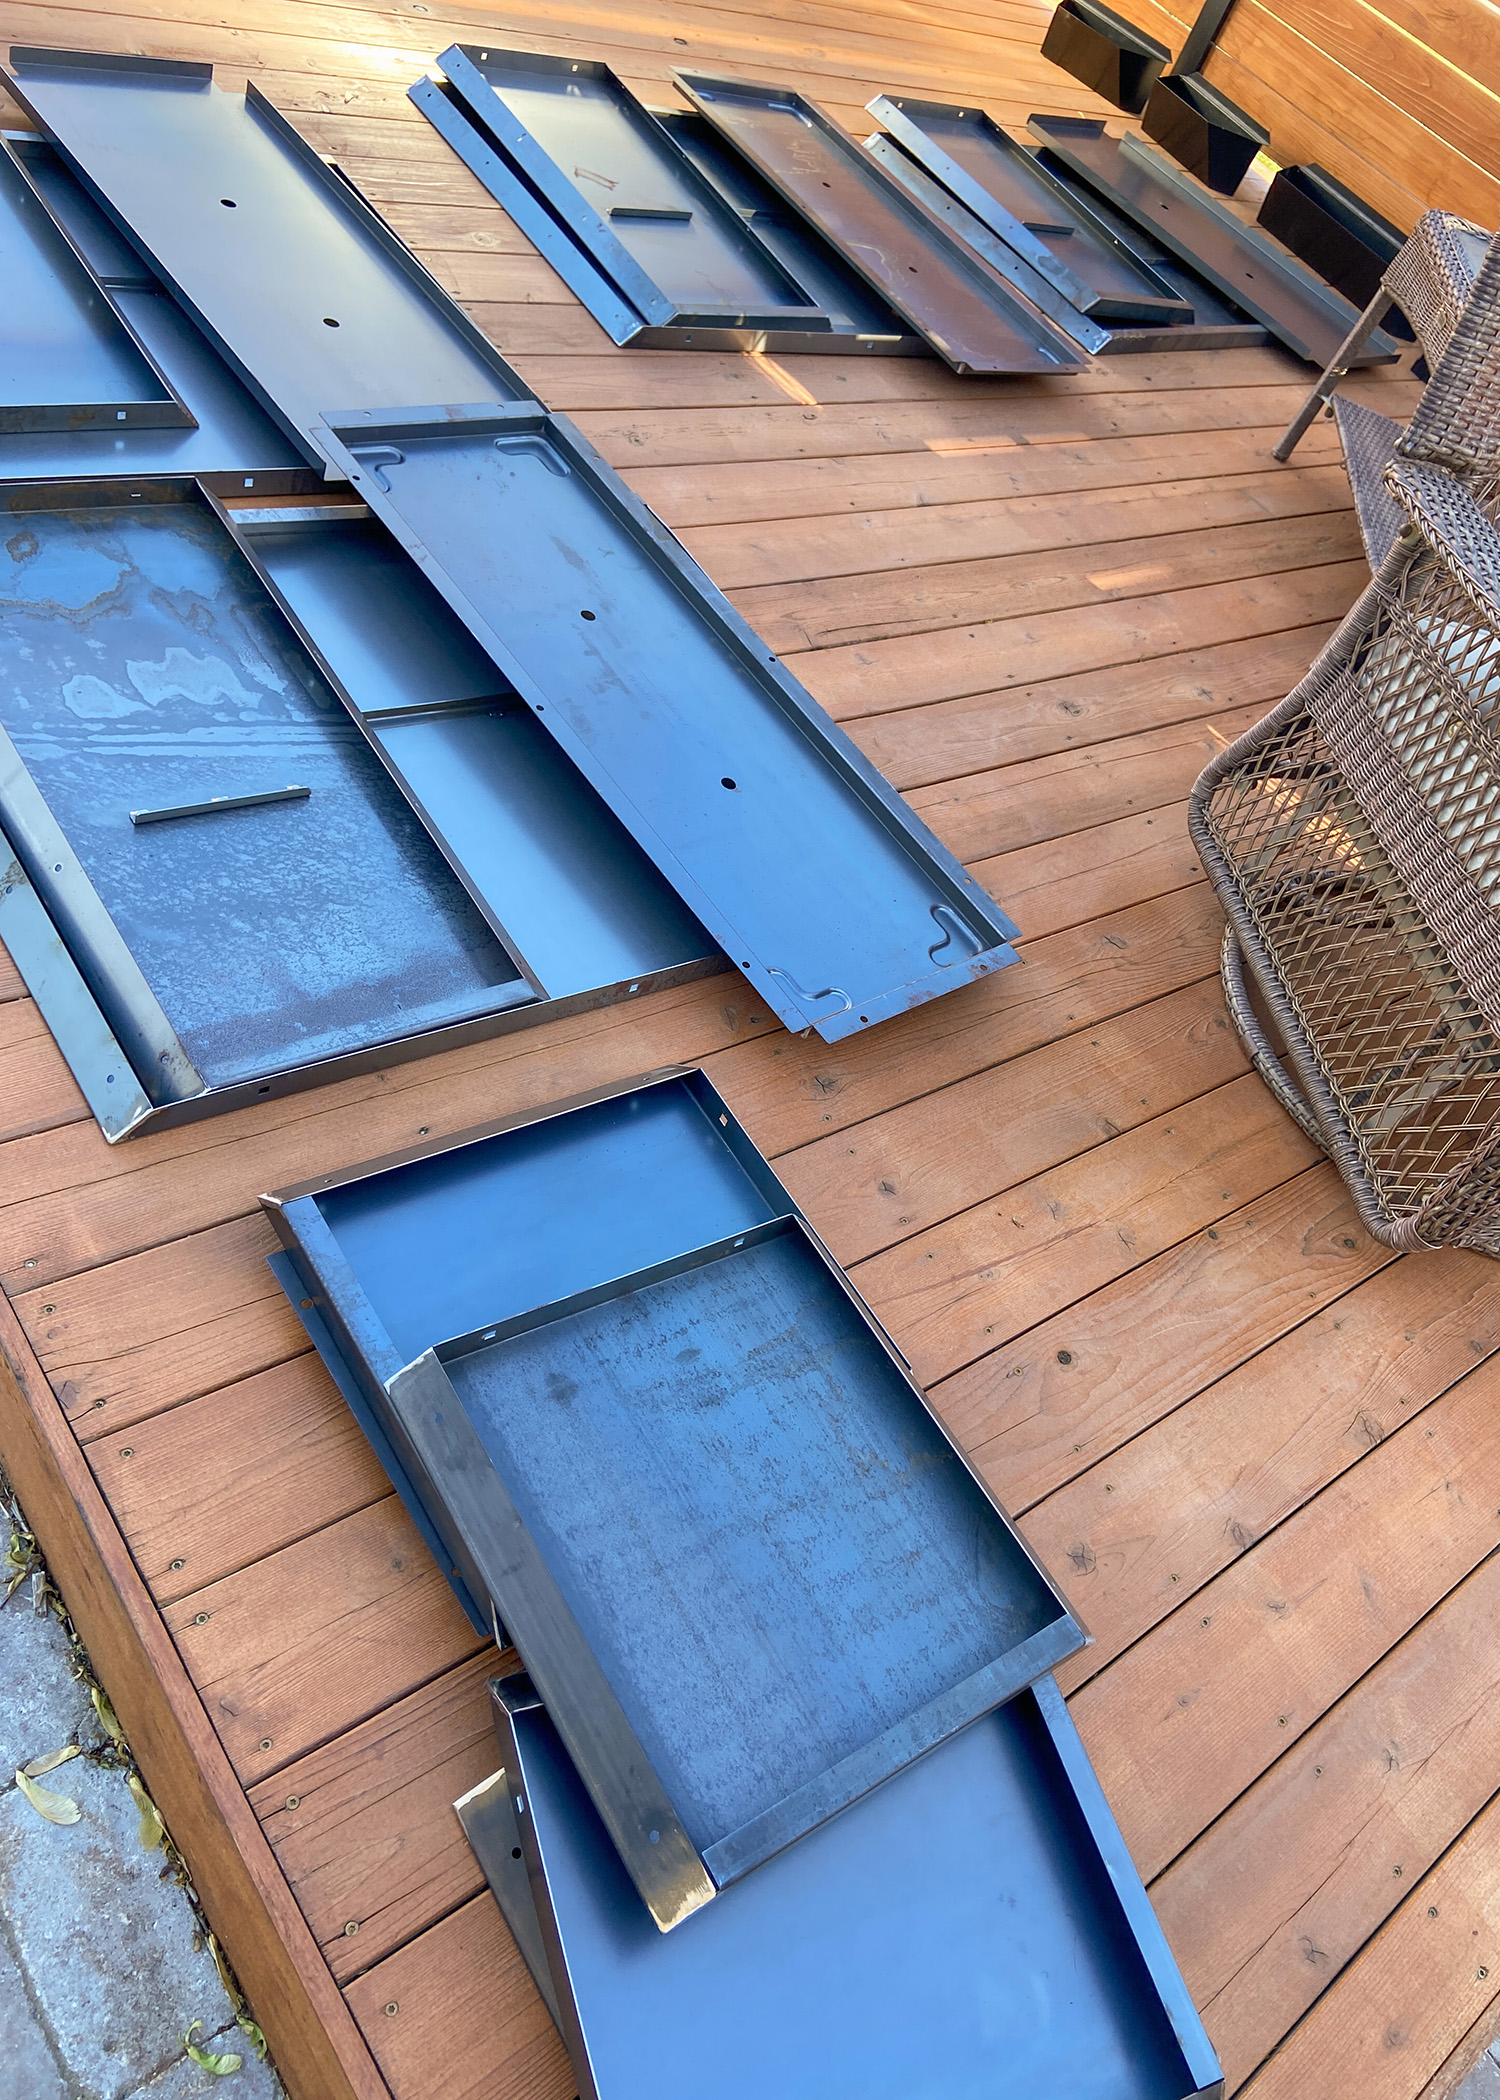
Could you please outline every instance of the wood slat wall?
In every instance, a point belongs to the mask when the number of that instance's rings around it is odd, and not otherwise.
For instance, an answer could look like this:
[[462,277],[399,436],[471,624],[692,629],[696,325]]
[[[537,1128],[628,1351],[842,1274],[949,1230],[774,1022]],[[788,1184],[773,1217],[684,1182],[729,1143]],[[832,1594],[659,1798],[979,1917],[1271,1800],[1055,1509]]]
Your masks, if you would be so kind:
[[[1363,1236],[1339,1183],[1248,1073],[1217,991],[1219,915],[1184,836],[1183,801],[1204,759],[1294,684],[1366,577],[1331,434],[1316,428],[1287,469],[1268,456],[1308,377],[1273,350],[1106,360],[1064,381],[960,382],[934,361],[775,360],[617,351],[405,101],[405,86],[449,40],[477,35],[608,58],[657,101],[681,62],[793,81],[856,127],[877,89],[962,95],[1007,120],[1095,107],[1037,55],[1047,10],[1031,0],[715,0],[521,0],[505,10],[359,0],[165,0],[157,13],[0,0],[0,27],[14,40],[214,59],[227,83],[253,74],[320,150],[335,154],[553,406],[570,412],[1024,927],[1023,965],[835,1049],[784,1035],[733,976],[120,1146],[105,1147],[19,981],[0,961],[0,1449],[298,2100],[568,2100],[568,2067],[448,1806],[492,1764],[478,1646],[269,1277],[259,1191],[671,1061],[702,1061],[909,1353],[957,1435],[1064,1581],[1099,1640],[1064,1676],[1076,1715],[1237,2093],[1405,2100],[1452,2082],[1500,2012],[1496,1873],[1500,1674],[1489,1633],[1500,1596],[1500,1275],[1475,1257],[1393,1257]],[[1361,385],[1399,413],[1410,388],[1378,374]]]

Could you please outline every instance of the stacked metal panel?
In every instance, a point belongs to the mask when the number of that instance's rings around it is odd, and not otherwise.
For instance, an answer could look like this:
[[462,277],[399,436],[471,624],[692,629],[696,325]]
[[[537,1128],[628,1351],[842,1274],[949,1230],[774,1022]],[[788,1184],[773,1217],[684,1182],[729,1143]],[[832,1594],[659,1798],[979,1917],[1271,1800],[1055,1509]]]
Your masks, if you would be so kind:
[[[565,419],[551,416],[376,214],[255,92],[223,94],[203,65],[16,50],[10,87],[47,135],[7,149],[0,230],[15,281],[31,287],[0,350],[0,504],[25,522],[0,557],[0,653],[17,667],[0,710],[0,820],[9,848],[0,922],[101,1124],[112,1138],[737,964],[781,1020],[835,1040],[1007,965],[1015,930]],[[83,679],[69,673],[65,641],[98,608],[100,663]],[[71,349],[44,380],[41,341],[60,328]]]
[[[729,2041],[716,2091],[904,2096],[924,2060],[947,2092],[988,2093],[997,2049],[1016,2095],[1171,2100],[1219,2091],[1215,2064],[1048,1672],[1085,1638],[1063,1600],[940,1428],[903,1362],[703,1075],[684,1070],[429,1146],[263,1199],[287,1250],[272,1265],[478,1624],[515,1644],[530,1676],[494,1686],[502,1771],[458,1810],[571,2050],[584,2093],[695,2095],[707,2036]],[[903,1947],[901,1991],[890,1993],[878,1950]]]

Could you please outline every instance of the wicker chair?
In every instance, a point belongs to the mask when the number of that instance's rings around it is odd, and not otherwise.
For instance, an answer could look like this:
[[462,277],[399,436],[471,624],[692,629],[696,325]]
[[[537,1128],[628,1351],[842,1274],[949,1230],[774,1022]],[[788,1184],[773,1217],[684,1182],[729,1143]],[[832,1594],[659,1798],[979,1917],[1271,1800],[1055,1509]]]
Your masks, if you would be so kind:
[[1372,570],[1377,569],[1405,521],[1384,486],[1383,476],[1401,434],[1400,424],[1375,410],[1339,396],[1336,391],[1355,358],[1394,304],[1410,323],[1429,369],[1436,370],[1474,288],[1490,236],[1469,222],[1443,212],[1428,211],[1385,272],[1381,286],[1274,449],[1273,458],[1285,463],[1322,408],[1330,406],[1337,422],[1362,535]]
[[[1368,1229],[1398,1249],[1452,1243],[1500,1253],[1500,535],[1489,513],[1500,478],[1500,249],[1496,242],[1383,483],[1402,527],[1365,592],[1293,694],[1208,766],[1190,798],[1190,832],[1229,917],[1222,960],[1227,1000],[1253,1061],[1287,1110],[1340,1167]],[[1262,1013],[1282,1038],[1279,1053]]]

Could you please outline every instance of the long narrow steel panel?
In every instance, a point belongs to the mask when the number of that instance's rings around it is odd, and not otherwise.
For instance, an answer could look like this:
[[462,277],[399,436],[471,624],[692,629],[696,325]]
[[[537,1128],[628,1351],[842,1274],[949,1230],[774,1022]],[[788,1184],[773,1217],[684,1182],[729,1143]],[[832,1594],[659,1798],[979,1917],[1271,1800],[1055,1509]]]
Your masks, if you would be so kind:
[[553,1723],[527,1678],[491,1683],[502,1769],[455,1805],[485,1875],[564,2037],[582,2100],[860,2100],[1219,2100],[1220,2068],[1055,1683],[1047,1677],[782,1854],[685,1929],[664,1938],[653,1930]]
[[958,371],[990,373],[1053,372],[1076,368],[1084,361],[1078,349],[896,182],[814,103],[792,90],[680,71],[673,77],[700,112],[872,287]]
[[828,327],[828,319],[608,67],[598,61],[555,57],[496,47],[453,45],[437,61],[476,122],[539,191],[649,323]]
[[0,158],[0,432],[71,431],[145,427],[192,428],[192,418],[63,235],[7,149]]
[[1180,322],[1192,317],[1169,284],[1155,275],[1075,193],[1059,183],[984,110],[913,98],[881,96],[866,104],[871,115],[966,206],[1081,310],[1097,320]]
[[[1234,313],[1200,282],[1178,282],[1178,293],[1191,292],[1192,304],[1183,303],[1192,320],[1179,325],[1104,325],[1072,305],[1056,288],[976,216],[888,134],[876,134],[865,140],[866,149],[890,173],[1091,356],[1263,346],[1269,339],[1266,329]],[[1178,280],[1185,280],[1188,273],[1178,267]]]
[[[1028,127],[1043,150],[1043,162],[1072,174],[1179,257],[1231,301],[1255,317],[1294,354],[1320,367],[1328,364],[1358,318],[1351,305],[1156,150],[1138,138],[1116,139],[1096,119],[1033,116]],[[1392,362],[1399,348],[1378,330],[1355,362],[1362,365]]]
[[694,913],[787,1024],[837,1040],[1012,962],[1014,927],[759,640],[676,541],[567,421],[521,405],[508,409],[420,408],[389,416],[329,416],[328,453],[412,555]]
[[[389,1167],[328,1190],[269,1201],[358,1360],[397,1448],[472,1595],[489,1598],[546,1697],[634,1879],[663,1930],[1078,1648],[1084,1636],[1063,1601],[944,1433],[885,1335],[746,1142],[701,1076],[687,1074]],[[398,1347],[386,1323],[419,1335],[444,1310],[487,1303],[485,1323],[383,1376]],[[463,1281],[433,1276],[432,1236],[471,1245]]]
[[252,84],[241,97],[214,87],[211,67],[187,62],[12,48],[9,86],[91,193],[131,234],[240,377],[310,460],[319,461],[320,413],[329,403],[383,408],[411,398],[451,401],[527,399],[530,391],[459,308],[384,224],[318,157]]

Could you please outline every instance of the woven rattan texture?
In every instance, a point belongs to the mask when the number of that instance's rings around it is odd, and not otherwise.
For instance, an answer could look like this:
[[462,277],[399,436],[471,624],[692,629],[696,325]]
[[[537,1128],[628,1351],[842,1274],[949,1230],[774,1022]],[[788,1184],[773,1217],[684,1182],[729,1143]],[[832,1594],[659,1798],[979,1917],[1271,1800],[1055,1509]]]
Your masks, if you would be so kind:
[[1436,368],[1463,313],[1474,283],[1474,269],[1463,234],[1488,240],[1487,234],[1467,221],[1440,211],[1426,211],[1383,276],[1383,287],[1410,322],[1429,366]]
[[[1500,470],[1500,241],[1491,241],[1476,274],[1465,266],[1459,236],[1466,236],[1470,255],[1475,240],[1488,237],[1457,220],[1442,227],[1441,238],[1427,236],[1428,223],[1444,215],[1428,213],[1387,273],[1387,288],[1398,274],[1409,289],[1396,297],[1417,331],[1432,373],[1400,448],[1406,457],[1440,464],[1462,473],[1493,474]],[[1408,297],[1428,315],[1433,347],[1407,301]],[[1449,303],[1458,303],[1448,318]]]
[[1368,406],[1344,395],[1335,395],[1332,403],[1365,550],[1372,572],[1379,569],[1406,521],[1406,515],[1388,490],[1384,477],[1402,433],[1402,425]]

